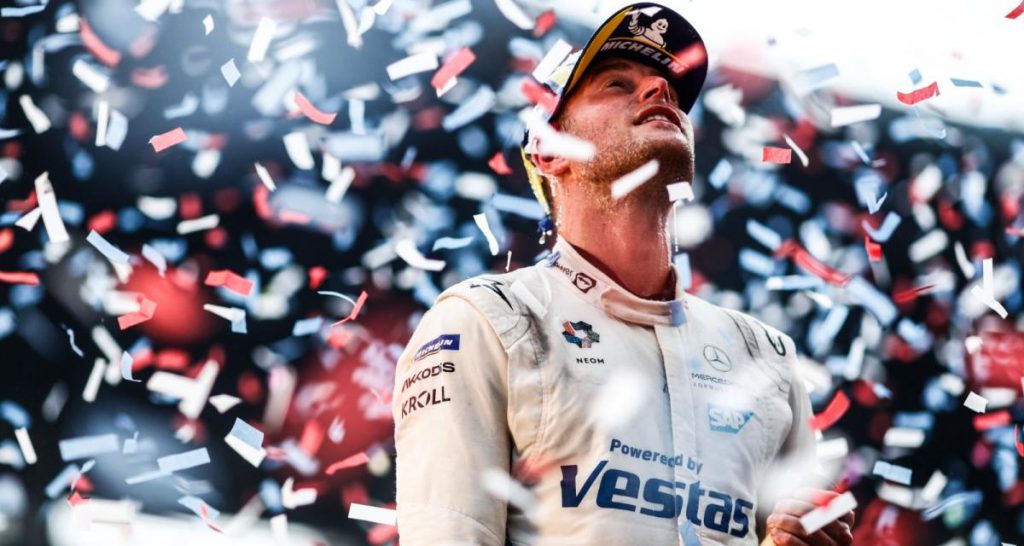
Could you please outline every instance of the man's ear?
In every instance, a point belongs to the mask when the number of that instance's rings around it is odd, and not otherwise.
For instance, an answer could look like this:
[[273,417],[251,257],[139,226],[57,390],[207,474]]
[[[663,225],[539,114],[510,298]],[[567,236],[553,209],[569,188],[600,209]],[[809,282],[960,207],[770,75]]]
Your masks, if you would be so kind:
[[564,173],[569,169],[569,161],[564,158],[556,156],[544,155],[539,153],[535,153],[530,156],[531,160],[540,172],[544,175],[550,177],[561,178]]

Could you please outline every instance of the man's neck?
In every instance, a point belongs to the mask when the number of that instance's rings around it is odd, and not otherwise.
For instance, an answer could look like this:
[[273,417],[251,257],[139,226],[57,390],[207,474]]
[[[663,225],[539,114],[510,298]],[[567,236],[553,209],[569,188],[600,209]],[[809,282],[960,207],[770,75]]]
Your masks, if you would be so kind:
[[675,281],[666,227],[668,211],[653,210],[650,206],[628,201],[619,204],[613,212],[586,210],[584,202],[577,202],[571,211],[561,208],[565,221],[560,222],[559,234],[570,243],[588,260],[631,293],[645,299],[669,300],[675,297]]

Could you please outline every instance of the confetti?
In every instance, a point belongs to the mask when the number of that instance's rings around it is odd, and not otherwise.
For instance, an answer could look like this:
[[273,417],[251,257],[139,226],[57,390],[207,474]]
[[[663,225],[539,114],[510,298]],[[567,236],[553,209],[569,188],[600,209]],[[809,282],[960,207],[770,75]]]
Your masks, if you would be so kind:
[[851,492],[848,491],[831,500],[826,506],[817,508],[800,517],[800,523],[803,528],[805,533],[809,535],[814,533],[857,507],[857,503],[855,498]]
[[489,250],[492,256],[497,255],[499,249],[499,245],[491,229],[485,214],[480,213],[473,216],[475,222],[487,241]]
[[971,293],[980,301],[999,315],[1003,319],[1007,318],[1008,312],[1000,302],[996,300],[994,295],[995,289],[994,284],[992,258],[986,258],[983,262],[983,268],[982,282],[980,286],[976,284],[970,288]]
[[616,200],[620,199],[639,187],[652,178],[658,173],[659,167],[659,163],[656,159],[649,161],[640,167],[625,175],[619,178],[611,184],[611,197]]
[[35,464],[38,460],[38,458],[27,429],[23,427],[15,429],[15,436],[22,453],[25,463],[29,465]]
[[109,77],[94,66],[82,59],[77,59],[72,66],[72,74],[95,93],[104,93],[109,87],[110,82]]
[[358,316],[368,297],[367,293],[363,291],[356,302],[354,302],[352,310],[348,316],[332,324],[331,326],[337,326],[353,320]]
[[436,54],[429,52],[424,52],[418,54],[412,55],[390,64],[386,67],[386,71],[390,80],[394,81],[415,74],[433,70],[438,68],[438,59]]
[[242,296],[247,296],[251,294],[253,287],[253,282],[229,270],[215,270],[208,273],[204,283],[208,286],[223,287],[233,292]]
[[543,84],[547,84],[552,74],[563,62],[572,51],[572,46],[559,38],[555,43],[548,51],[543,58],[534,69],[531,74],[534,79]]
[[396,514],[395,510],[360,504],[358,503],[351,503],[348,515],[349,519],[371,522],[386,525],[396,525]]
[[369,459],[365,452],[361,452],[329,465],[325,471],[325,474],[329,476],[346,469],[359,467],[367,463]]
[[875,120],[881,115],[881,105],[877,104],[862,105],[833,108],[830,112],[830,126],[833,128],[843,127],[857,123]]
[[293,489],[294,479],[289,477],[282,486],[281,493],[281,502],[283,507],[290,510],[302,506],[313,504],[317,498],[317,490],[314,488],[306,488],[295,490]]
[[525,30],[531,30],[534,26],[534,20],[528,16],[518,4],[513,0],[495,0],[495,3],[502,15],[520,29]]
[[123,330],[152,319],[154,315],[157,306],[156,302],[150,300],[144,296],[139,295],[137,299],[139,307],[138,311],[119,316],[118,319],[118,324],[121,330]]
[[63,243],[69,241],[69,236],[62,218],[58,209],[57,200],[47,172],[44,172],[35,179],[34,184],[41,214],[47,234],[51,243]]
[[0,271],[0,282],[15,284],[38,285],[40,284],[40,280],[37,274],[33,272],[22,272]]
[[850,400],[843,391],[838,391],[823,412],[814,416],[810,421],[811,428],[818,431],[826,430],[836,423],[847,411],[850,407]]
[[897,92],[897,97],[899,101],[907,105],[914,105],[935,96],[939,96],[939,90],[937,82],[934,82],[927,86],[910,92],[909,93]]
[[176,454],[157,458],[157,464],[160,472],[171,473],[192,468],[210,463],[210,458],[206,448],[200,448]]
[[804,152],[789,136],[784,134],[783,137],[787,144],[791,149],[796,154],[802,165],[802,166],[807,167],[809,163],[809,160],[807,156]]
[[220,67],[220,71],[224,79],[228,84],[229,87],[233,87],[241,75],[235,64],[234,59],[230,59]]
[[870,261],[875,262],[882,260],[882,254],[881,245],[878,244],[871,241],[869,237],[866,236],[864,240],[865,248],[868,255]]
[[219,372],[219,366],[214,360],[208,360],[200,369],[194,378],[185,377],[180,375],[162,371],[157,371],[151,376],[146,385],[148,390],[179,400],[178,409],[181,413],[190,419],[197,419],[206,403],[215,378]]
[[266,456],[266,449],[262,447],[264,437],[263,433],[237,417],[229,434],[225,438],[225,443],[243,458],[253,466],[258,468]]
[[22,94],[19,98],[19,102],[28,120],[37,134],[47,132],[51,127],[51,123],[49,119],[35,104],[30,96]]
[[876,461],[872,471],[873,474],[881,476],[889,480],[905,485],[910,486],[912,475],[912,470],[908,468],[892,464],[882,461]]
[[315,107],[302,93],[295,91],[295,101],[301,113],[309,119],[321,125],[330,125],[336,117],[336,113],[327,113]]
[[440,90],[447,87],[449,83],[468,68],[476,60],[476,56],[471,49],[465,47],[460,49],[446,61],[434,75],[431,80],[431,86],[435,88],[440,94]]
[[767,163],[782,164],[789,164],[791,161],[791,156],[792,152],[790,149],[765,146],[762,150],[762,161]]
[[120,442],[116,434],[102,434],[104,435],[87,436],[61,440],[58,445],[62,460],[67,461],[92,458],[108,453],[118,452],[120,449]]
[[202,21],[204,29],[204,34],[208,35],[215,29],[215,24],[214,20],[211,15],[206,15]]
[[84,19],[80,19],[80,26],[79,30],[82,41],[88,51],[97,59],[105,65],[109,67],[113,67],[119,64],[121,59],[121,53],[102,42],[92,29],[90,24]]
[[131,354],[126,351],[121,354],[120,365],[121,377],[125,380],[133,382],[141,382],[141,380],[133,379],[132,370],[134,360],[131,355]]
[[167,11],[173,0],[142,0],[135,9],[136,13],[148,21],[155,22]]
[[304,133],[300,132],[293,132],[286,135],[283,139],[284,144],[289,158],[297,168],[305,170],[313,169],[315,165],[314,159],[310,150],[309,143]]
[[176,230],[179,235],[185,235],[196,232],[209,230],[217,227],[220,222],[220,218],[218,214],[212,214],[189,220],[183,220],[176,225]]
[[978,413],[985,413],[988,400],[972,391],[968,395],[963,404],[963,406]]
[[211,396],[208,401],[218,412],[222,414],[241,403],[241,399],[232,395],[224,394],[218,394],[220,395]]
[[166,149],[186,141],[187,137],[183,129],[179,127],[170,131],[151,137],[149,142],[153,147],[155,152],[158,153]]
[[414,242],[410,239],[402,239],[394,243],[394,250],[399,257],[412,267],[428,271],[440,271],[444,269],[446,262],[442,260],[434,260],[428,259],[421,254]]
[[277,23],[272,19],[265,17],[261,17],[249,47],[247,55],[247,59],[251,62],[260,62],[264,60],[267,51],[277,29]]

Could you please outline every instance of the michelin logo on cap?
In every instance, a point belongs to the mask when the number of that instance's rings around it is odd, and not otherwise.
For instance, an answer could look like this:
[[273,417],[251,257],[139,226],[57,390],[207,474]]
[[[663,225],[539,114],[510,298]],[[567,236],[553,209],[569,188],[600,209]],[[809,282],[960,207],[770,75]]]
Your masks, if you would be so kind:
[[640,14],[640,10],[632,11],[630,22],[628,28],[633,35],[644,39],[660,47],[665,47],[666,43],[663,35],[668,31],[669,24],[667,19],[663,18],[659,18],[648,26],[639,24],[638,18]]

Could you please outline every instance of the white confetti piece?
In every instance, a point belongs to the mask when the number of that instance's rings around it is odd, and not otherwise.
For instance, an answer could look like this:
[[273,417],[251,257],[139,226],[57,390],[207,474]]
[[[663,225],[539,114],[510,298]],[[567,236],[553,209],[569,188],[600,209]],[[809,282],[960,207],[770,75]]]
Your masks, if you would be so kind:
[[685,201],[694,201],[695,197],[691,182],[679,182],[677,183],[669,184],[666,188],[668,193],[670,202]]
[[133,382],[141,382],[141,380],[135,379],[132,374],[133,358],[126,350],[122,354],[120,361],[120,370],[122,379]]
[[257,175],[262,184],[266,187],[271,191],[276,191],[276,185],[267,169],[262,165],[257,162],[253,164],[257,174]]
[[230,87],[233,87],[240,77],[240,73],[237,67],[236,67],[234,59],[230,59],[220,67],[221,74]]
[[288,134],[284,136],[283,141],[289,158],[297,168],[305,170],[313,169],[315,164],[306,135],[301,132],[297,131]]
[[297,490],[293,490],[294,482],[294,478],[289,477],[282,486],[281,491],[281,502],[283,507],[290,510],[302,506],[313,504],[317,498],[317,490],[314,488],[305,488]]
[[468,99],[461,102],[458,108],[444,117],[442,120],[442,126],[447,132],[452,132],[474,121],[484,115],[496,104],[497,96],[491,87],[482,84]]
[[440,271],[444,269],[446,262],[442,260],[436,260],[428,259],[421,254],[414,242],[410,239],[403,239],[396,242],[394,246],[395,253],[403,260],[412,267],[428,271]]
[[865,121],[870,121],[878,118],[881,113],[881,104],[868,104],[866,105],[861,105],[835,108],[830,111],[830,123],[833,128],[845,126]]
[[548,51],[532,72],[532,77],[542,84],[547,84],[552,73],[565,59],[572,52],[572,46],[563,40],[559,39]]
[[497,255],[499,249],[499,245],[490,227],[485,214],[480,213],[473,216],[475,222],[485,237],[488,243],[489,250],[492,256]]
[[462,248],[471,244],[473,237],[452,238],[453,237],[441,237],[435,241],[432,247],[432,251],[436,251],[440,249],[455,249]]
[[97,104],[97,129],[95,139],[95,145],[98,147],[106,146],[107,140],[107,135],[110,117],[110,112],[109,103],[105,100],[99,100]]
[[815,532],[854,509],[857,505],[856,499],[851,492],[848,491],[833,499],[827,506],[814,509],[800,518],[800,522],[807,534],[811,534]]
[[749,235],[764,246],[774,251],[781,247],[782,243],[782,237],[776,232],[767,226],[753,219],[748,219],[746,226],[746,230]]
[[297,378],[295,370],[287,366],[279,365],[271,368],[268,379],[268,387],[269,393],[262,418],[262,422],[266,431],[273,434],[281,429],[297,384]]
[[90,63],[82,59],[77,59],[72,66],[72,74],[95,93],[104,93],[109,87],[109,77]]
[[166,258],[158,251],[148,244],[144,244],[142,248],[142,254],[144,258],[156,267],[161,277],[165,275],[167,264]]
[[27,231],[32,231],[42,216],[42,212],[39,207],[35,207],[21,216],[15,223],[15,225]]
[[177,224],[176,229],[178,234],[183,235],[212,229],[218,227],[220,218],[218,214],[212,214],[189,220],[183,220]]
[[649,161],[640,167],[614,181],[611,185],[611,194],[612,198],[618,200],[625,196],[652,178],[658,173],[659,167],[659,162],[655,159]]
[[324,322],[323,317],[312,317],[305,319],[300,319],[293,324],[292,336],[302,336],[314,334],[320,330]]
[[937,501],[943,490],[948,483],[948,479],[940,470],[935,470],[922,489],[920,495],[922,500],[926,506],[930,506]]
[[38,459],[33,445],[27,429],[22,427],[15,429],[15,435],[25,461],[25,463],[31,465],[36,463]]
[[242,400],[240,398],[226,394],[219,394],[209,398],[209,402],[218,412],[222,414],[239,404]]
[[208,360],[194,378],[187,377],[169,372],[157,371],[151,376],[146,385],[148,390],[173,398],[179,399],[178,410],[189,419],[197,419],[205,405],[220,367],[214,360]]
[[797,156],[801,162],[802,166],[807,167],[809,163],[808,157],[804,152],[789,136],[784,134],[783,136],[786,143],[793,151]]
[[527,143],[527,153],[536,153],[580,161],[590,161],[596,152],[595,144],[569,134],[558,132],[552,127],[532,108],[524,108],[519,115],[520,119],[528,129],[531,140],[536,138],[535,150],[530,148],[533,142]]
[[912,478],[912,470],[908,468],[882,461],[876,461],[872,473],[883,477],[889,480],[905,485],[909,486]]
[[963,245],[959,240],[954,244],[955,257],[962,273],[967,280],[973,279],[976,274],[976,268],[967,256]]
[[925,439],[925,432],[919,429],[903,427],[892,427],[886,431],[883,440],[883,444],[888,447],[916,448],[921,446]]
[[355,169],[350,166],[345,166],[340,172],[338,176],[334,178],[325,193],[325,199],[329,202],[336,204],[340,203],[354,180],[356,175]]
[[908,250],[908,255],[912,261],[919,263],[929,259],[937,255],[946,249],[949,241],[945,231],[937,229],[926,234],[911,244]]
[[348,517],[355,520],[366,521],[386,525],[395,525],[396,521],[396,511],[391,509],[365,505],[357,503],[351,503]]
[[262,447],[264,436],[262,432],[237,417],[229,434],[225,438],[225,443],[243,458],[253,466],[258,468],[266,456],[266,449]]
[[106,367],[106,361],[101,358],[97,358],[94,363],[89,376],[83,389],[82,398],[85,402],[91,403],[95,401],[103,377],[103,373]]
[[162,197],[140,196],[136,203],[137,208],[145,215],[155,220],[165,220],[170,218],[177,212],[177,201],[172,197]]
[[34,184],[42,217],[47,234],[51,243],[63,243],[69,241],[69,236],[58,208],[56,196],[48,176],[48,172],[44,172],[35,179]]
[[264,59],[277,27],[276,21],[266,17],[261,17],[256,30],[253,36],[247,55],[247,59],[251,62],[260,62]]
[[135,8],[135,12],[143,18],[151,22],[156,22],[169,8],[173,0],[144,0]]
[[207,15],[202,22],[204,27],[204,31],[205,35],[209,35],[215,28],[215,24],[214,20],[211,15]]
[[997,313],[1001,318],[1006,319],[1008,314],[1007,310],[995,297],[995,289],[993,275],[993,263],[991,258],[987,258],[983,260],[982,275],[982,281],[980,286],[976,284],[971,287],[971,292],[974,296],[988,307]]
[[989,401],[985,398],[972,391],[968,395],[963,404],[963,406],[977,413],[985,413],[988,402]]
[[533,18],[529,17],[517,3],[513,0],[495,0],[496,5],[504,17],[522,30],[531,30],[535,25]]
[[200,448],[188,451],[181,453],[158,458],[156,462],[160,471],[167,473],[171,473],[208,464],[211,462],[208,452],[206,448]]
[[220,162],[221,154],[220,150],[214,149],[204,149],[197,153],[193,160],[192,166],[193,172],[198,178],[207,179],[213,174]]
[[119,437],[115,434],[105,434],[89,436],[79,437],[61,440],[58,445],[62,460],[68,461],[91,458],[104,454],[118,452],[121,448]]
[[[273,537],[277,544],[284,545],[290,543],[288,536],[288,522],[286,514],[280,514],[270,518],[270,524]],[[346,1],[344,0],[339,0],[339,2]]]
[[434,70],[439,67],[439,61],[437,55],[431,52],[423,52],[406,57],[390,64],[386,67],[386,71],[390,80],[394,81],[410,75]]
[[344,420],[335,417],[332,421],[328,429],[327,434],[328,438],[335,444],[340,444],[344,439],[346,432]]
[[49,119],[35,104],[29,95],[20,95],[19,102],[28,120],[36,133],[41,133],[45,132],[51,127],[51,123]]

